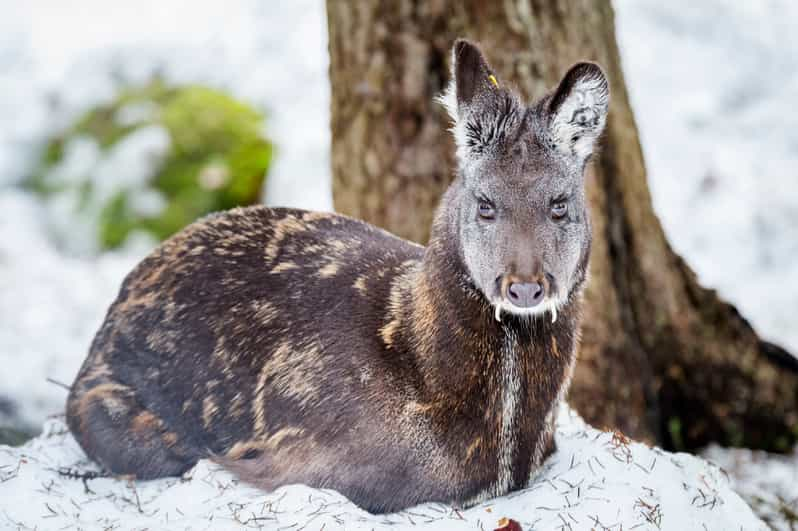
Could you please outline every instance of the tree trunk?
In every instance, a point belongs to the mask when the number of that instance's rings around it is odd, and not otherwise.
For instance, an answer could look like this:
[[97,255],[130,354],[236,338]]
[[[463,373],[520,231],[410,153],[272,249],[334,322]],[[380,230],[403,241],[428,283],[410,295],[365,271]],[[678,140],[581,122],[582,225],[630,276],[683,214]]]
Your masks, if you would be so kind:
[[445,111],[433,100],[449,80],[449,54],[454,38],[462,36],[479,42],[499,76],[514,85],[528,100],[538,98],[556,83],[572,63],[587,59],[601,63],[611,80],[612,98],[603,148],[587,174],[594,240],[580,356],[570,395],[570,402],[593,425],[618,428],[639,439],[659,442],[669,448],[693,448],[712,442],[784,450],[798,438],[798,362],[786,352],[762,341],[734,308],[697,284],[694,273],[670,247],[652,207],[637,130],[627,96],[614,31],[614,16],[609,0],[551,1],[547,0],[463,1],[428,0],[343,2],[328,0],[332,95],[332,159],[335,208],[421,243],[426,240],[436,202],[454,175],[454,150]]

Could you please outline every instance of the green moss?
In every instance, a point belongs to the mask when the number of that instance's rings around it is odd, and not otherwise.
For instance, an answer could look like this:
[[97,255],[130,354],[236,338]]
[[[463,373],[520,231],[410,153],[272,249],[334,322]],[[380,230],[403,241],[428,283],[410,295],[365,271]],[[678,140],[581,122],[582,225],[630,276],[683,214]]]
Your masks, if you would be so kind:
[[668,421],[667,425],[673,449],[677,451],[684,451],[685,447],[684,440],[682,434],[682,425],[681,420],[677,417],[671,417]]
[[777,451],[782,452],[788,452],[792,447],[791,442],[787,436],[783,435],[775,438],[774,443],[774,447]]
[[125,193],[118,193],[109,201],[108,201],[100,213],[100,242],[103,248],[112,248],[117,247],[123,243],[129,233],[137,223],[130,214]]
[[9,427],[0,427],[0,445],[15,446],[20,446],[32,438],[32,435]]
[[106,148],[110,147],[136,129],[136,125],[119,125],[115,120],[117,109],[115,106],[103,107],[93,110],[88,113],[80,120],[76,124],[73,129],[72,135],[78,134],[86,136],[97,140],[101,147]]
[[726,432],[727,444],[734,447],[739,447],[745,445],[745,439],[746,439],[744,430],[742,426],[735,422],[731,422],[726,428]]
[[257,111],[218,92],[204,87],[192,86],[176,92],[163,107],[162,122],[170,131],[177,155],[185,157],[204,157],[210,152],[226,154],[240,145],[248,143],[259,137],[261,119]]
[[[142,230],[162,240],[194,220],[210,212],[259,202],[273,154],[272,144],[262,135],[264,117],[258,110],[215,89],[198,85],[171,87],[158,78],[145,85],[122,90],[113,101],[89,110],[65,131],[54,136],[43,149],[38,167],[24,184],[33,191],[47,197],[69,192],[74,199],[76,215],[89,216],[97,221],[99,247],[113,248],[123,244],[131,231]],[[53,178],[52,170],[63,161],[70,142],[80,138],[93,140],[105,155],[142,127],[159,126],[168,134],[170,142],[167,152],[158,160],[148,181],[137,187],[112,185],[112,194],[100,193],[96,176],[86,175],[60,182]],[[165,201],[158,213],[142,213],[135,210],[135,194],[143,192],[155,192]],[[114,179],[114,175],[100,175],[101,179]]]
[[48,165],[52,165],[58,162],[63,156],[63,152],[64,142],[62,138],[56,137],[49,142],[43,155],[43,162]]

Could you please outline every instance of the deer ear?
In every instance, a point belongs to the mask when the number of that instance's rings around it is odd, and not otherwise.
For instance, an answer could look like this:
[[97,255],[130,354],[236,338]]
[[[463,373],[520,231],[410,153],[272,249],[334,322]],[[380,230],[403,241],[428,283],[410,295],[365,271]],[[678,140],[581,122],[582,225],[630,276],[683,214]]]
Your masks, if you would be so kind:
[[445,106],[451,118],[455,123],[466,115],[470,109],[499,88],[499,83],[478,46],[464,39],[458,39],[455,43],[452,50],[452,78],[446,91],[440,98],[441,103]]
[[549,130],[557,149],[570,153],[581,159],[585,159],[591,155],[596,141],[604,129],[609,102],[609,84],[602,70],[597,64],[584,62],[573,65],[561,81],[548,103],[549,121]]
[[482,154],[501,137],[502,131],[508,124],[499,120],[502,116],[513,110],[513,105],[501,105],[511,101],[507,92],[500,88],[499,82],[478,46],[466,40],[458,39],[452,48],[452,78],[448,88],[439,100],[446,108],[453,122],[453,130],[460,159],[475,154]]
[[460,39],[454,43],[452,60],[457,104],[458,108],[471,106],[483,93],[489,93],[498,87],[498,81],[493,73],[480,49],[474,44],[466,40]]

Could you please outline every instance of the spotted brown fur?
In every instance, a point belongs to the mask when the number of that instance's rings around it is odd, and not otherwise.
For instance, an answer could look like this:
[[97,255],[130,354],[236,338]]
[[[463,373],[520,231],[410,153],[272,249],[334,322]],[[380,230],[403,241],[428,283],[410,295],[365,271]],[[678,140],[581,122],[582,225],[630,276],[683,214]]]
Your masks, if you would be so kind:
[[[497,323],[487,302],[474,291],[452,300],[445,289],[474,290],[458,283],[466,272],[456,269],[447,246],[420,248],[358,221],[342,217],[303,221],[303,211],[250,207],[206,218],[165,243],[127,277],[74,384],[68,406],[69,425],[86,451],[110,471],[147,478],[181,474],[202,457],[216,458],[249,480],[268,488],[295,482],[338,489],[372,511],[388,511],[429,499],[447,502],[475,498],[496,475],[496,427],[501,421],[500,351],[508,330],[525,338],[522,357],[528,382],[541,392],[524,391],[518,439],[534,441],[573,360],[575,310],[565,310],[556,323],[509,317]],[[333,252],[326,242],[333,238],[358,244],[337,248],[339,271],[335,276],[319,276],[304,249],[314,245],[319,253]],[[533,467],[533,445],[521,445],[514,459],[519,471],[512,487],[522,487]],[[294,252],[271,246],[276,220],[292,219]],[[302,265],[282,271],[277,281],[272,273],[276,265],[288,262]],[[382,279],[375,278],[375,263],[386,269]]]
[[[202,458],[212,458],[247,480],[269,490],[291,482],[336,489],[370,512],[394,511],[427,500],[466,504],[522,487],[553,448],[553,422],[573,371],[581,298],[589,252],[586,212],[568,226],[579,230],[570,237],[560,229],[548,244],[559,250],[571,245],[569,275],[545,280],[546,289],[557,288],[558,317],[495,311],[494,302],[474,273],[461,226],[470,220],[472,178],[465,171],[443,197],[426,249],[357,220],[334,214],[256,207],[232,210],[201,219],[162,244],[127,276],[71,389],[67,407],[68,425],[87,454],[113,473],[145,479],[182,474]],[[506,296],[509,282],[522,282],[535,272],[517,260],[519,249],[539,254],[528,236],[539,227],[549,231],[516,191],[541,195],[541,182],[527,178],[510,188],[524,219],[504,247],[482,249],[504,263],[499,289]],[[529,147],[527,157],[553,169],[552,163]],[[546,268],[559,256],[550,254],[533,263]],[[479,54],[471,68],[484,68]],[[529,145],[541,142],[532,134]],[[574,245],[564,238],[580,238]]]

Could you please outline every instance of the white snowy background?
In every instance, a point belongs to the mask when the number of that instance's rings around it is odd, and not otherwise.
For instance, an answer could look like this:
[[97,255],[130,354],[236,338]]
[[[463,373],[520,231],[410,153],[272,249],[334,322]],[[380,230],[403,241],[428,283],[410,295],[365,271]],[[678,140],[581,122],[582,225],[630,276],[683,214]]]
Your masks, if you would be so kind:
[[[30,168],[45,139],[95,104],[112,99],[119,81],[145,81],[156,71],[175,82],[200,82],[225,89],[266,112],[268,132],[279,150],[267,180],[266,203],[331,210],[330,194],[326,25],[322,0],[214,2],[210,0],[139,0],[132,2],[29,0],[0,0],[0,127],[0,423],[38,432],[46,416],[61,412],[66,392],[45,378],[70,383],[124,275],[146,254],[152,242],[138,238],[122,250],[91,257],[68,252],[55,245],[50,231],[64,219],[57,205],[47,205],[15,186]],[[764,336],[798,352],[798,216],[798,3],[791,0],[740,2],[733,0],[615,0],[618,35],[627,83],[641,134],[655,207],[675,248],[687,258],[702,280],[738,306]],[[711,447],[705,455],[729,471],[732,485],[764,516],[777,504],[798,509],[798,454],[783,458]],[[57,420],[46,438],[24,449],[0,451],[0,482],[25,454],[31,462],[44,461],[58,435]],[[5,494],[28,492],[10,479],[0,485],[0,509],[8,510]],[[43,478],[50,463],[31,468],[26,486]],[[139,145],[124,145],[120,160],[136,161]],[[700,465],[697,474],[710,474],[710,465]],[[117,169],[147,172],[147,167]],[[72,164],[85,164],[78,154]],[[201,523],[187,520],[182,527]]]

